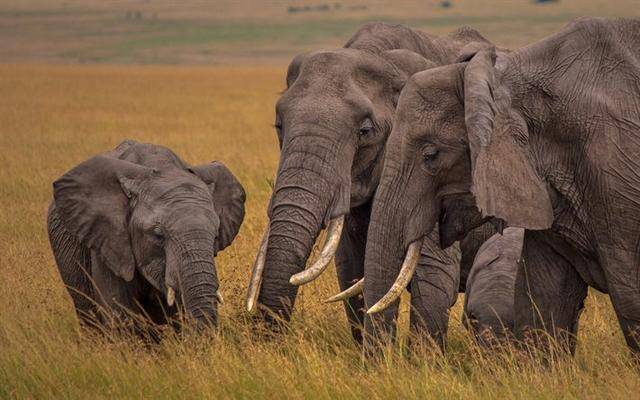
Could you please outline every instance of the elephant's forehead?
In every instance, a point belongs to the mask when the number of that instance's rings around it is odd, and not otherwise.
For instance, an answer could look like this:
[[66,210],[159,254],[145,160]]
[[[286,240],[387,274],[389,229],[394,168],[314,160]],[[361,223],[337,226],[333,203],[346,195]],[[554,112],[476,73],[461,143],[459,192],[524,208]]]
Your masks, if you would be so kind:
[[345,68],[352,68],[357,64],[359,56],[361,52],[350,49],[333,49],[329,50],[320,50],[309,53],[304,62],[304,66],[323,66],[334,69],[342,67]]
[[453,90],[435,85],[431,85],[427,82],[417,82],[412,79],[402,91],[396,112],[396,123],[410,139],[437,140],[459,142],[459,136],[464,134],[464,108]]
[[199,199],[204,200],[210,199],[210,193],[205,183],[194,175],[186,171],[161,170],[158,175],[149,181],[147,193],[148,198],[160,201],[186,201]]
[[372,69],[380,68],[381,59],[372,59],[372,56],[360,50],[352,49],[336,49],[334,50],[328,50],[312,52],[304,60],[298,79],[302,81],[311,82],[317,81],[322,83],[323,87],[327,89],[349,85],[353,78],[360,74],[360,72]]
[[183,168],[185,165],[183,161],[171,150],[163,146],[147,143],[136,143],[136,144],[126,149],[119,157],[121,159],[152,168],[166,168],[171,166]]

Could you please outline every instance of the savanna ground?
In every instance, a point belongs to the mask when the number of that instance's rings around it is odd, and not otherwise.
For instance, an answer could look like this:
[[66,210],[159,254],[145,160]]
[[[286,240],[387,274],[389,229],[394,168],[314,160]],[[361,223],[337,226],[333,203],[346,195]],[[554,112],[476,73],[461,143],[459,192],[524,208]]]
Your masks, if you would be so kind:
[[[65,2],[4,0],[0,4],[0,66],[0,334],[0,396],[4,398],[221,398],[396,398],[400,397],[509,398],[635,398],[640,392],[639,371],[632,366],[608,298],[592,291],[587,300],[575,359],[555,361],[545,367],[508,352],[500,356],[480,353],[460,324],[461,299],[452,314],[448,351],[445,356],[423,349],[410,355],[391,352],[381,365],[363,366],[358,348],[352,343],[340,305],[322,305],[319,300],[338,290],[332,271],[301,290],[290,333],[274,341],[256,338],[244,312],[244,298],[250,269],[266,220],[265,210],[278,158],[277,141],[272,127],[274,103],[283,84],[287,60],[299,51],[340,45],[367,19],[398,21],[442,35],[462,24],[471,25],[502,46],[515,47],[547,35],[579,15],[640,16],[638,1],[563,1],[540,6],[526,1],[453,1],[453,8],[442,9],[439,2],[342,2],[326,11],[288,12],[288,6],[303,7],[305,2],[172,2],[167,0],[98,2],[69,0]],[[157,346],[146,347],[134,340],[106,340],[81,335],[68,295],[60,280],[47,240],[44,216],[51,197],[51,182],[77,163],[94,154],[110,149],[126,138],[167,145],[192,164],[221,159],[237,174],[248,194],[246,220],[234,244],[217,258],[225,304],[221,310],[221,331],[204,337],[170,337]],[[401,316],[402,336],[406,341],[406,305]],[[183,64],[168,66],[137,64]]]

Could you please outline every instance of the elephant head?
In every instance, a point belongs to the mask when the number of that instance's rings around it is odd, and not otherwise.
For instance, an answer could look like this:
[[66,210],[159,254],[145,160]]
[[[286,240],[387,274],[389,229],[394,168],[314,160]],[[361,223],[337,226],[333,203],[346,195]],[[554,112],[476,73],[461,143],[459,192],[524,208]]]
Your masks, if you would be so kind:
[[553,214],[546,186],[534,168],[534,161],[528,149],[528,128],[505,83],[517,78],[517,72],[507,68],[503,71],[495,67],[496,53],[494,49],[480,51],[467,63],[459,63],[418,73],[411,78],[401,94],[396,112],[396,120],[387,148],[381,182],[375,197],[365,259],[365,302],[371,315],[383,310],[397,299],[389,289],[402,284],[415,270],[409,253],[419,246],[423,236],[438,226],[441,244],[445,248],[486,221],[494,222],[500,233],[505,222],[510,226],[532,229],[545,229],[551,226]]
[[96,156],[78,165],[54,182],[54,201],[65,229],[77,238],[80,243],[97,254],[103,265],[125,281],[131,281],[138,273],[165,296],[170,307],[177,297],[189,315],[202,324],[216,324],[219,283],[214,260],[216,253],[229,245],[237,233],[243,218],[245,194],[241,185],[223,164],[215,162],[190,168],[169,150],[159,146],[125,142],[113,152]]
[[[251,280],[247,305],[249,310],[256,309],[258,300],[267,311],[288,320],[296,297],[298,285],[315,279],[329,263],[337,248],[345,216],[351,209],[365,204],[370,201],[377,186],[382,166],[383,149],[393,122],[393,114],[400,91],[409,77],[415,72],[431,67],[435,64],[413,50],[399,49],[372,51],[349,47],[328,51],[318,51],[297,56],[289,66],[286,79],[287,87],[277,103],[275,125],[281,152],[276,182],[268,210],[269,224],[258,255]],[[312,248],[321,230],[328,226],[328,239],[318,261],[302,273]]]

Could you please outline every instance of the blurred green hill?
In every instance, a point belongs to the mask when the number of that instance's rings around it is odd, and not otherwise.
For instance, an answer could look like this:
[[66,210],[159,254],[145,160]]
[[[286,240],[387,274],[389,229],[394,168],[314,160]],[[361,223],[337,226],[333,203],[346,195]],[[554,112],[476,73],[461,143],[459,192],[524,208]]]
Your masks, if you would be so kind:
[[560,0],[540,4],[533,0],[432,0],[424,1],[402,0],[352,1],[346,0],[324,1],[268,1],[136,0],[132,1],[66,0],[5,0],[0,3],[0,62],[111,63],[140,64],[225,64],[284,63],[297,53],[319,48],[340,46],[363,22],[379,20],[402,23],[438,34],[443,34],[461,25],[469,25],[478,29],[496,43],[513,48],[543,37],[579,16],[640,16],[639,0]]

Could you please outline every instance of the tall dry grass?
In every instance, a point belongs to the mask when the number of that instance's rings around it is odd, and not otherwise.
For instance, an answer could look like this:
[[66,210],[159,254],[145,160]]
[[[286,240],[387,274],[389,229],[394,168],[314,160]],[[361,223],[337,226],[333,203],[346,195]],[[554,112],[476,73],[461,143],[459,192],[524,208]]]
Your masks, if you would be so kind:
[[[327,273],[316,283],[303,287],[289,334],[270,340],[255,336],[243,310],[248,273],[266,221],[265,210],[278,157],[277,141],[272,128],[274,102],[283,85],[284,69],[247,68],[2,66],[0,70],[0,394],[2,398],[258,398],[414,398],[423,397],[482,398],[635,398],[640,392],[638,372],[632,365],[607,297],[591,293],[583,316],[577,356],[572,360],[559,360],[545,366],[526,360],[508,351],[501,355],[484,354],[473,344],[460,324],[460,300],[452,314],[448,353],[444,357],[425,348],[409,354],[392,351],[380,365],[362,365],[358,348],[352,343],[340,305],[321,306],[320,299],[338,290],[333,273]],[[99,337],[81,335],[67,292],[60,281],[46,237],[45,214],[51,195],[51,182],[71,167],[94,154],[112,148],[126,137],[167,145],[192,164],[216,159],[224,161],[242,181],[248,194],[246,219],[236,242],[219,256],[218,265],[224,299],[219,332],[203,337],[169,337],[157,346],[147,346],[135,340],[105,340]],[[401,321],[406,326],[406,308]]]

